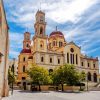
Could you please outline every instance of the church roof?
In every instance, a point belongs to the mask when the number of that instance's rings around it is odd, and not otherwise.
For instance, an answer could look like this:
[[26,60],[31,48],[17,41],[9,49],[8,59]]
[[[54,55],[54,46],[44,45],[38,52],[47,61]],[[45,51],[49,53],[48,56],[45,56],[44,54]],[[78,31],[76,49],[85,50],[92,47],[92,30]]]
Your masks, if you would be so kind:
[[38,10],[36,14],[37,16],[38,13],[45,14],[42,10]]
[[80,49],[82,48],[77,45],[72,41],[68,43],[67,45],[73,44],[74,45]]
[[89,57],[85,55],[84,58],[85,59],[89,60],[98,61],[98,57],[94,58],[93,57]]
[[54,31],[49,35],[52,36],[59,35],[60,36],[64,36],[62,32],[58,31]]
[[24,49],[20,52],[23,53],[31,53],[31,49]]

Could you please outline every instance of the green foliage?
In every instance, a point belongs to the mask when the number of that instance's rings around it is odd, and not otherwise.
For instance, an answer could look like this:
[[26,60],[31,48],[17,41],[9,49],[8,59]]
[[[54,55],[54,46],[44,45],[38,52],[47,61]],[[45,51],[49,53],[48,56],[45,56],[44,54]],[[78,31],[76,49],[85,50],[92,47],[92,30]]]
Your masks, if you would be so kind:
[[15,82],[15,78],[13,73],[9,68],[8,73],[8,82],[9,86],[10,84]]
[[79,73],[79,80],[80,82],[85,81],[85,79],[86,75],[84,71],[83,71]]
[[44,68],[36,65],[32,65],[32,66],[27,72],[29,76],[32,80],[34,83],[41,84],[47,84],[51,82],[51,80],[49,76],[48,70],[47,70]]
[[79,74],[76,70],[74,66],[69,64],[65,64],[65,65],[58,67],[54,70],[53,75],[52,74],[54,84],[61,84],[74,85],[79,81]]

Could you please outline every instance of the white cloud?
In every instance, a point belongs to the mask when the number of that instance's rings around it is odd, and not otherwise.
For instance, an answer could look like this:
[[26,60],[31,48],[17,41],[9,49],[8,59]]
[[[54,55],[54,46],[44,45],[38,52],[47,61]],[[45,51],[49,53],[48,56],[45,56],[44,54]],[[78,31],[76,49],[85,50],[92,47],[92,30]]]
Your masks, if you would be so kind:
[[[68,41],[73,40],[76,42],[79,41],[78,45],[82,46],[82,52],[85,53],[85,52],[88,53],[87,51],[93,52],[98,51],[99,47],[98,49],[96,48],[91,49],[92,48],[90,47],[97,45],[95,44],[100,43],[99,39],[100,33],[99,29],[98,31],[96,30],[95,32],[89,31],[89,28],[93,27],[93,26],[98,19],[97,16],[100,16],[100,11],[94,11],[90,9],[95,7],[93,6],[100,1],[98,0],[32,0],[28,0],[28,3],[27,0],[5,0],[5,2],[8,8],[7,9],[7,17],[9,22],[13,22],[20,27],[26,28],[30,28],[32,31],[34,28],[35,15],[36,11],[40,8],[40,2],[42,1],[42,2],[41,6],[42,10],[46,12],[47,26],[48,24],[47,29],[48,33],[54,30],[56,25],[58,24],[66,25],[66,26],[63,30],[63,27],[62,30],[65,34],[65,36]],[[23,36],[22,34],[18,33],[11,33],[10,40],[17,43],[17,44],[16,49],[18,45],[19,48],[20,47],[22,46],[22,40]],[[89,11],[87,10],[91,10],[92,14],[87,16],[86,15],[84,20],[83,18],[85,13]],[[67,30],[67,26],[67,22],[72,22],[72,28],[71,28]],[[13,45],[13,43],[11,43],[11,48]],[[88,24],[91,23],[92,21],[92,24]],[[92,41],[95,40],[95,42]],[[17,30],[15,31],[17,32]],[[20,34],[20,36],[18,35]],[[66,24],[63,24],[64,23]]]
[[[59,1],[54,0],[48,1],[50,0],[42,0],[42,2],[41,6],[42,10],[44,10],[46,13],[47,18],[52,19],[52,20],[57,22],[58,23],[64,23],[68,21],[73,21],[71,22],[75,23],[80,20],[82,14],[90,7],[98,1],[96,0],[69,0],[71,1],[67,0],[59,0]],[[38,2],[34,0],[35,1],[31,0],[28,0],[28,2],[18,0],[15,1],[11,0],[12,1],[6,0],[5,2],[9,4],[8,6],[12,11],[7,14],[11,14],[12,15],[8,17],[9,21],[13,21],[19,25],[23,24],[21,25],[24,27],[28,26],[32,28],[33,22],[35,18],[34,16],[38,8],[39,9],[40,4],[41,0],[38,0]]]
[[95,4],[97,0],[82,0],[84,1],[80,0],[74,0],[71,2],[70,3],[65,1],[66,0],[62,0],[62,2],[57,2],[59,3],[55,2],[54,5],[53,3],[51,7],[51,5],[46,8],[45,8],[46,6],[43,8],[49,10],[47,9],[51,9],[51,10],[47,12],[47,17],[49,17],[49,18],[54,20],[55,21],[59,23],[63,23],[67,21],[71,21],[76,23],[80,18],[81,15],[90,7],[94,4]]
[[20,33],[13,32],[9,32],[10,36],[10,57],[13,58],[17,58],[22,47],[23,43],[23,39],[24,35]]

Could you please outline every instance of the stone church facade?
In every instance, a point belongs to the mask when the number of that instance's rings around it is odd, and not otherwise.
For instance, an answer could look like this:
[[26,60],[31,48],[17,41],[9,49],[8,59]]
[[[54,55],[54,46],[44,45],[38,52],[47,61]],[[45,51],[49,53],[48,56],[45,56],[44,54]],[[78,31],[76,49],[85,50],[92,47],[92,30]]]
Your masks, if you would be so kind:
[[45,13],[39,10],[39,12],[38,10],[35,17],[36,19],[34,26],[35,30],[35,33],[31,41],[31,38],[30,40],[31,35],[29,32],[25,32],[24,34],[23,47],[22,51],[20,52],[18,64],[18,80],[22,82],[23,85],[27,84],[26,83],[27,78],[27,74],[24,72],[29,69],[29,65],[32,64],[36,64],[40,66],[42,66],[48,69],[49,72],[53,71],[54,68],[58,66],[62,65],[66,63],[75,65],[78,70],[80,71],[84,71],[87,75],[87,79],[92,82],[98,82],[99,68],[99,62],[97,57],[95,58],[89,57],[81,53],[81,48],[78,46],[73,42],[66,42],[65,38],[62,32],[61,32],[56,29],[56,31],[53,31],[48,37],[46,34],[46,26],[47,24],[45,20]]
[[[0,97],[5,96],[9,95],[8,94],[8,60],[9,46],[9,39],[8,28],[9,30],[8,26],[5,13],[3,4],[3,0],[0,0]],[[0,99],[1,100],[1,97]]]

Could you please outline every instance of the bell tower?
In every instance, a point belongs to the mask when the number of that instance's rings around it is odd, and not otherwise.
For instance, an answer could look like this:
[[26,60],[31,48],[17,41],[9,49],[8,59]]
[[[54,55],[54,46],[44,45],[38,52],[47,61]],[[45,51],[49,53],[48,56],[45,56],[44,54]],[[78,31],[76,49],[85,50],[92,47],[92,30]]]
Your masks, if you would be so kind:
[[29,49],[30,47],[31,42],[30,37],[30,33],[29,32],[25,32],[24,35],[23,45],[23,49]]
[[45,13],[40,10],[38,10],[35,16],[36,19],[34,27],[35,29],[35,35],[33,37],[33,51],[32,49],[33,52],[37,51],[42,52],[47,52],[47,42],[48,36],[46,34],[46,26],[45,17]]
[[45,17],[45,13],[39,10],[38,10],[35,17],[36,17],[36,21],[34,26],[35,30],[35,35],[40,37],[44,37],[45,35],[46,26]]

